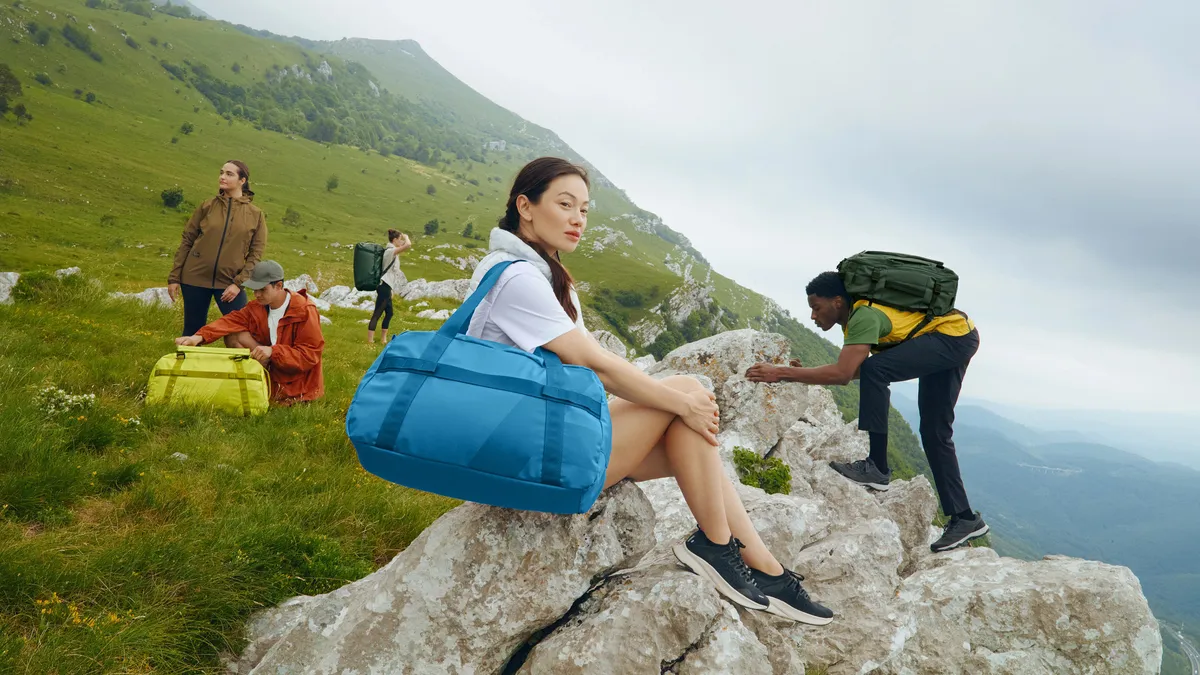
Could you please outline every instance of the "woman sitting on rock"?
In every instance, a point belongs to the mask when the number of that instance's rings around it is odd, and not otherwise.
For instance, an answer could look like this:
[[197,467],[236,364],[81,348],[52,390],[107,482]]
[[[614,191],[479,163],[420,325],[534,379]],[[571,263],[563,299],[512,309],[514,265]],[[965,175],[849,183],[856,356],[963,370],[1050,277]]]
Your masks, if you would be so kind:
[[609,404],[613,440],[604,488],[627,478],[639,481],[673,476],[698,524],[698,531],[674,548],[675,556],[692,571],[713,583],[721,594],[738,605],[821,626],[832,621],[832,611],[812,601],[800,583],[801,577],[781,565],[762,542],[724,469],[716,448],[720,412],[714,398],[694,377],[678,376],[655,380],[630,363],[602,348],[585,329],[573,280],[559,256],[575,251],[585,230],[590,197],[587,171],[560,158],[539,158],[522,168],[510,191],[506,213],[490,237],[490,253],[478,265],[472,278],[472,291],[493,264],[513,259],[531,262],[508,267],[474,313],[466,334],[533,352],[538,346],[556,353],[563,362],[593,369],[614,399]]

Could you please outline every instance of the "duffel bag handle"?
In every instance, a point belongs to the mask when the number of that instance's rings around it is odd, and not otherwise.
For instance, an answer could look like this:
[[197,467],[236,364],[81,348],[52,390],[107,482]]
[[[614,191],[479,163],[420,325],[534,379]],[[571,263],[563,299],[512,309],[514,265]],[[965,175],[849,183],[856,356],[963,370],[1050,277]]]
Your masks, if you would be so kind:
[[450,317],[435,334],[422,355],[421,359],[428,362],[437,363],[456,336],[465,332],[474,313],[478,306],[494,286],[500,276],[511,264],[523,261],[506,261],[494,265],[485,275],[475,290]]

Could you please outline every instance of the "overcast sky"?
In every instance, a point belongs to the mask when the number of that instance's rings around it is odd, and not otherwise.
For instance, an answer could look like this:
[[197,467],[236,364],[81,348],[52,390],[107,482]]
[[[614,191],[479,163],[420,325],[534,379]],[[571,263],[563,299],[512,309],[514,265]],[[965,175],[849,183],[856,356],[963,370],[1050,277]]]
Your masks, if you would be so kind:
[[1191,296],[1200,282],[1200,188],[1200,46],[1200,2],[1163,2],[774,2],[425,2],[270,0],[195,0],[214,17],[311,39],[416,39],[433,58],[491,100],[557,133],[645,208],[688,236],[719,272],[781,303],[809,326],[803,284],[859,249],[901,250],[943,260],[962,276],[959,305],[979,323],[982,347],[967,376],[963,396],[1020,404],[1200,413],[1194,382],[1200,382],[1200,303]]

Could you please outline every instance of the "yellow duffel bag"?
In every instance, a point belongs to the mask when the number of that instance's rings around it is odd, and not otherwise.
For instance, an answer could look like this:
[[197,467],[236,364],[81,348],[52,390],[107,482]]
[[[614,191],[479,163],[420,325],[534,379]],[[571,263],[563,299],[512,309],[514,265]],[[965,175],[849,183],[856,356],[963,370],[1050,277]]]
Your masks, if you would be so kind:
[[176,352],[162,356],[155,365],[149,378],[146,404],[188,404],[211,405],[234,414],[247,416],[265,413],[269,408],[270,386],[269,376],[261,364],[250,356],[250,350],[242,348],[192,347],[179,346]]

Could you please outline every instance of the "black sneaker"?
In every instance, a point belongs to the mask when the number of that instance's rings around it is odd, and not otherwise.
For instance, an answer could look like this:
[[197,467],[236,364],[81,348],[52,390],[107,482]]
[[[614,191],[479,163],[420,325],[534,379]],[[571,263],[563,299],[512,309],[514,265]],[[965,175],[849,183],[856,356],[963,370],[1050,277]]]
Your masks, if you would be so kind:
[[848,463],[844,462],[829,461],[829,464],[835,471],[857,483],[879,491],[888,491],[891,474],[890,469],[886,474],[880,471],[869,458]]
[[733,536],[726,545],[712,543],[702,531],[698,530],[684,542],[673,547],[673,552],[678,559],[695,573],[713,583],[719,593],[738,605],[751,609],[766,610],[770,601],[755,584],[752,578],[750,569],[742,559],[739,549],[745,546]]
[[977,512],[972,520],[964,519],[957,516],[952,516],[941,537],[929,546],[933,552],[943,552],[962,545],[971,539],[980,537],[988,533],[989,527]]
[[751,570],[753,581],[769,598],[768,612],[792,620],[814,625],[826,625],[833,620],[834,613],[827,608],[812,601],[808,593],[800,583],[804,577],[786,568],[781,576],[772,576],[755,569]]

